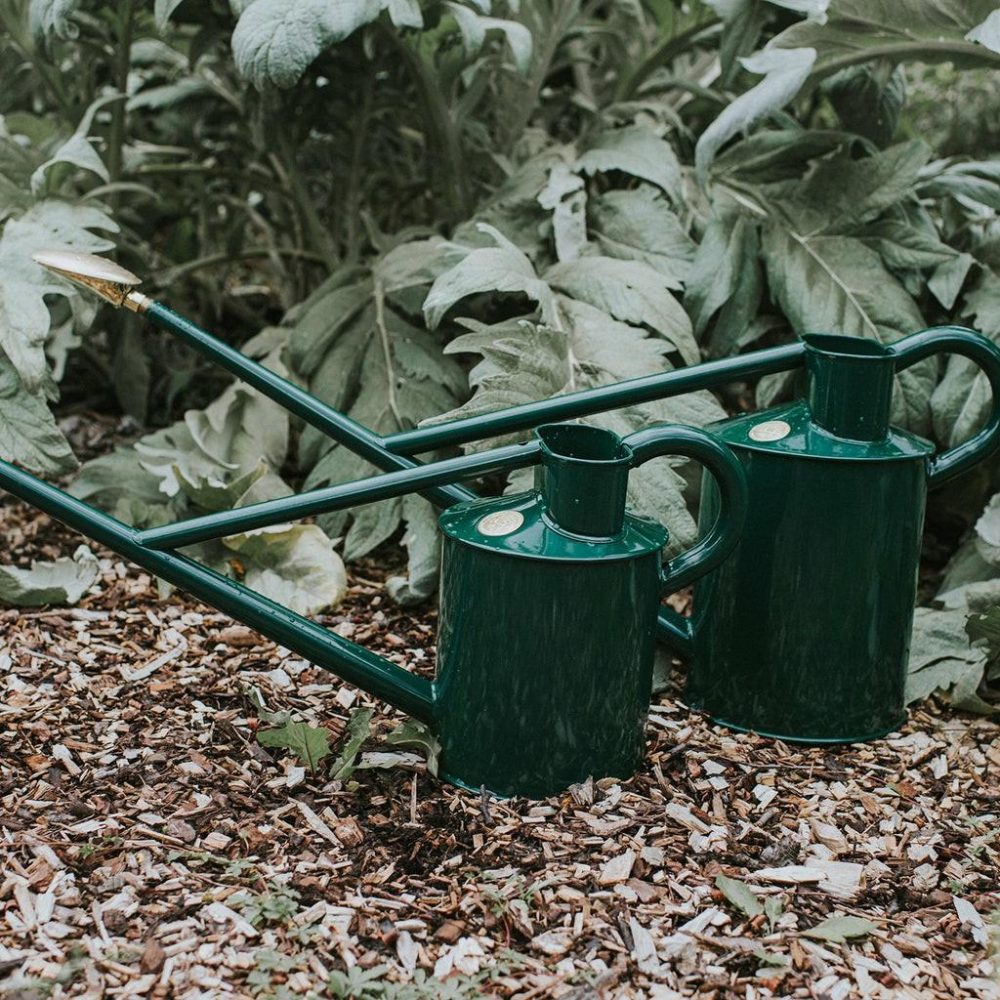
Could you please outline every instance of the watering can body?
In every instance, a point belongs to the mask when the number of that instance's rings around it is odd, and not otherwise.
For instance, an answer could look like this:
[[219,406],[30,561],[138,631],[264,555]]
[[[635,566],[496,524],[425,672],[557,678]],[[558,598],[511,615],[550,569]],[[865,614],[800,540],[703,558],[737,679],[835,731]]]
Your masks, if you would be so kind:
[[[694,606],[711,616],[710,626],[697,630],[691,649],[686,700],[728,727],[798,742],[839,743],[873,739],[896,729],[905,719],[905,686],[927,489],[997,448],[997,399],[990,422],[972,442],[937,457],[932,443],[888,425],[895,371],[940,351],[958,351],[984,367],[995,389],[1000,382],[1000,354],[991,343],[969,332],[948,328],[907,338],[888,348],[856,338],[822,335],[805,337],[810,385],[809,400],[723,422],[710,429],[739,456],[749,481],[747,525],[729,560],[695,585]],[[705,516],[712,517],[714,486],[706,482]]]
[[[435,723],[441,746],[440,773],[455,784],[503,795],[548,796],[588,777],[629,776],[642,764],[659,606],[663,594],[722,561],[742,520],[744,488],[735,459],[703,432],[687,428],[657,427],[622,440],[609,431],[576,425],[548,425],[537,430],[542,452],[534,489],[517,495],[454,505],[440,516],[443,539],[437,677],[434,683]],[[629,469],[655,456],[668,453],[689,455],[703,462],[726,494],[723,508],[699,543],[669,566],[661,558],[669,534],[658,522],[625,511]]]
[[[538,494],[531,493],[503,502],[479,501],[449,509],[441,518],[444,537],[440,598],[438,679],[436,685],[442,776],[463,786],[542,797],[591,776],[630,776],[641,764],[655,644],[655,627],[661,592],[660,551],[667,540],[666,530],[654,522],[628,515],[618,538],[590,541],[570,536],[547,523]],[[483,535],[477,525],[498,525],[521,523],[504,535]]]

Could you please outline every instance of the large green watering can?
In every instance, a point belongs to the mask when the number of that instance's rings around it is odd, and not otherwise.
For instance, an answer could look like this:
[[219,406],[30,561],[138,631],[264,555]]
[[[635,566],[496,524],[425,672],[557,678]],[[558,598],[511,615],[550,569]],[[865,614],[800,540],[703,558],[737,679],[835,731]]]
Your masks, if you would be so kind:
[[[8,463],[0,461],[0,487],[311,660],[431,725],[441,742],[441,775],[457,784],[502,795],[547,796],[587,777],[628,776],[641,764],[658,614],[662,597],[721,564],[736,543],[746,507],[745,477],[733,453],[701,429],[670,425],[652,427],[622,439],[610,431],[570,423],[540,426],[531,442],[452,459],[140,532]],[[185,544],[418,491],[434,494],[457,479],[536,465],[535,488],[513,496],[453,503],[439,518],[444,537],[437,675],[433,681],[414,675],[173,550]],[[629,470],[662,455],[686,456],[702,463],[715,484],[718,515],[702,539],[664,568],[661,552],[668,540],[665,527],[625,511]],[[104,264],[109,281],[119,273]],[[283,392],[301,391],[285,382]]]
[[[735,544],[745,511],[745,480],[739,463],[728,449],[701,430],[668,424],[621,438],[608,430],[558,423],[538,428],[534,441],[334,487],[310,496],[311,510],[333,510],[400,495],[465,476],[541,463],[535,489],[515,495],[455,504],[440,517],[444,540],[436,680],[418,677],[167,547],[163,529],[139,532],[8,463],[0,461],[0,487],[323,667],[431,725],[441,743],[440,773],[451,783],[504,795],[548,796],[588,777],[628,776],[641,764],[652,671],[657,615],[662,597],[720,564]],[[668,531],[656,522],[625,512],[628,471],[648,460],[669,453],[700,460],[713,475],[721,511],[709,533],[666,567],[661,562]],[[206,537],[282,521],[293,496],[186,522],[187,529]]]
[[[927,490],[995,452],[1000,442],[1000,353],[989,340],[961,328],[943,327],[907,337],[887,347],[859,338],[833,335],[804,336],[809,383],[808,400],[722,422],[709,429],[739,455],[748,476],[749,504],[746,527],[730,559],[694,587],[695,621],[710,619],[710,626],[693,629],[664,615],[661,624],[690,661],[686,699],[726,726],[800,742],[856,742],[885,735],[906,720],[904,694]],[[889,425],[895,372],[941,351],[962,354],[983,368],[993,389],[993,405],[987,423],[970,441],[937,456],[931,443]],[[712,517],[712,488],[709,483],[703,515]]]

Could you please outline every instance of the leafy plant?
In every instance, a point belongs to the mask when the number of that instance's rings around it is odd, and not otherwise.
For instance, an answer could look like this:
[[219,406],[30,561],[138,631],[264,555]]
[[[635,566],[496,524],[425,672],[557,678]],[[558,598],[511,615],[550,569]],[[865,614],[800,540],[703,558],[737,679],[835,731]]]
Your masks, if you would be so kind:
[[[1000,63],[1000,26],[990,0],[905,4],[900,0],[728,0],[596,4],[573,0],[337,0],[96,5],[92,0],[13,0],[3,8],[0,67],[11,84],[0,97],[0,259],[51,241],[115,251],[181,308],[201,316],[335,406],[382,433],[723,356],[818,329],[887,342],[937,322],[969,323],[1000,342],[1000,163],[971,129],[926,135],[927,91],[938,80],[988,80]],[[225,385],[164,336],[141,334],[134,317],[97,310],[26,263],[0,277],[0,311],[18,303],[0,333],[0,452],[34,468],[64,472],[74,459],[45,406],[62,377],[65,402],[122,410],[159,428],[81,471],[75,490],[141,526],[366,475],[369,465],[310,429],[300,429],[254,394]],[[352,560],[397,537],[409,548],[408,573],[388,588],[403,603],[424,600],[435,588],[438,551],[433,510],[415,497],[323,517],[318,524],[216,542],[196,556],[305,611],[336,601],[343,582],[332,541]],[[911,695],[950,688],[953,704],[984,710],[985,651],[966,642],[964,618],[998,596],[992,504],[948,569],[938,603],[917,616]],[[987,413],[989,388],[968,361],[916,365],[899,374],[895,420],[945,448],[966,438]],[[692,541],[699,478],[685,465],[661,462],[633,476],[632,504],[668,524],[676,547]],[[656,420],[708,424],[726,413],[716,396],[701,393],[592,419],[623,433]],[[985,474],[961,495],[945,494],[930,511],[970,525],[997,485]],[[762,407],[788,396],[792,379],[773,375],[750,387]],[[907,87],[919,90],[911,115]]]
[[289,721],[277,728],[256,732],[256,739],[262,746],[288,749],[295,753],[301,763],[309,768],[310,772],[315,773],[318,766],[323,759],[330,754],[329,739],[329,732],[323,727],[312,726],[306,723]]
[[97,580],[99,574],[98,561],[87,546],[79,546],[72,559],[63,558],[50,562],[34,562],[28,570],[12,566],[0,566],[0,604],[23,607],[34,607],[46,604],[72,604],[77,602]]

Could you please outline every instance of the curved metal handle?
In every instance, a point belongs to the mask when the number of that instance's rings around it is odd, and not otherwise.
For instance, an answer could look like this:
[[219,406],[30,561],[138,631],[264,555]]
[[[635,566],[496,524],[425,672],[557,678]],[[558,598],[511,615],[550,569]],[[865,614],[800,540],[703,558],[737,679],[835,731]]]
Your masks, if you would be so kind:
[[936,353],[946,352],[959,354],[973,361],[986,375],[992,389],[992,410],[984,427],[970,439],[930,459],[929,482],[934,486],[965,471],[978,462],[1000,448],[1000,350],[988,339],[972,330],[957,326],[940,326],[927,329],[891,345],[890,350],[897,358],[897,370],[902,370]]
[[745,473],[739,460],[731,450],[706,432],[692,427],[671,425],[642,430],[623,440],[633,451],[633,467],[662,455],[682,455],[693,459],[703,465],[715,478],[719,491],[719,513],[712,527],[695,545],[677,557],[661,571],[661,586],[664,593],[680,589],[716,567],[731,553],[739,538],[747,510],[748,494]]

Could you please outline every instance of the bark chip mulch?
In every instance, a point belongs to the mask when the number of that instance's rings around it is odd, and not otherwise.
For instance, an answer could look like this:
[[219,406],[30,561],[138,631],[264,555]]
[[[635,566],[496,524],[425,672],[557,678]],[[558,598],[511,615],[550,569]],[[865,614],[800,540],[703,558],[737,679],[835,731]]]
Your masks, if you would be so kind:
[[[1000,998],[1000,726],[928,704],[916,708],[903,732],[871,745],[806,749],[726,732],[685,708],[676,689],[653,700],[646,768],[628,780],[589,781],[545,802],[495,801],[440,784],[411,753],[343,780],[330,779],[330,757],[314,775],[283,751],[259,746],[255,689],[269,708],[328,729],[335,755],[353,709],[376,709],[367,754],[399,751],[383,740],[403,717],[213,611],[176,595],[161,601],[151,577],[101,551],[102,580],[77,607],[0,612],[0,997],[39,997],[356,997],[360,1000],[499,997],[605,1000],[612,998]],[[348,600],[323,623],[408,667],[434,669],[434,612],[403,612],[385,599],[378,565],[357,566]],[[0,506],[6,560],[64,556],[80,541],[15,503]]]

